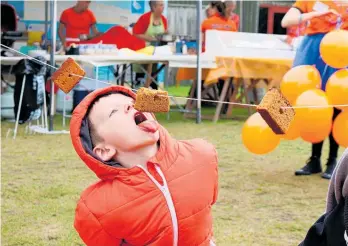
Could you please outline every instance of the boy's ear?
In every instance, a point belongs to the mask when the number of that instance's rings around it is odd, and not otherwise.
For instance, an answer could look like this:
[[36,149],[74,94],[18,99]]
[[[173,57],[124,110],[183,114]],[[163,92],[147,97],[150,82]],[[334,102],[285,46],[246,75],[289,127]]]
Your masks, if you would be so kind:
[[109,145],[105,145],[104,143],[100,143],[96,145],[93,150],[93,153],[103,161],[110,161],[116,154],[116,149]]

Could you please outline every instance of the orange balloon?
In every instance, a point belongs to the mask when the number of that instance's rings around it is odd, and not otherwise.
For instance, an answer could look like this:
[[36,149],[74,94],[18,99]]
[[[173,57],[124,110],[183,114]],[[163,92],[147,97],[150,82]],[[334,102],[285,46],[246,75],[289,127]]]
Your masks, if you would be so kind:
[[265,154],[270,152],[274,150],[278,145],[280,141],[280,135],[276,135],[271,129],[268,125],[263,119],[259,113],[255,113],[247,119],[243,127],[242,132],[242,140],[245,147],[252,153],[262,155],[260,154]]
[[343,112],[339,114],[335,120],[333,126],[333,136],[336,141],[339,145],[343,147],[348,148],[348,112]]
[[[328,125],[326,124],[332,123],[333,112],[333,108],[329,106],[330,104],[325,92],[319,89],[313,89],[303,92],[297,99],[295,105],[295,110],[300,124],[301,128],[307,126],[313,127],[314,125],[321,124]],[[296,108],[297,107],[302,107],[300,108]]]
[[284,76],[280,85],[280,89],[283,94],[289,101],[293,106],[298,96],[307,90],[311,89],[320,88],[321,84],[321,77],[319,71],[313,66],[307,65],[298,66],[293,68],[287,72]]
[[340,69],[348,66],[348,31],[344,30],[334,30],[325,35],[321,42],[320,47],[320,53],[322,58],[325,63],[334,68]]
[[296,114],[293,120],[290,125],[288,131],[281,137],[287,140],[294,140],[300,137],[300,126],[299,122],[298,117]]
[[348,69],[341,69],[334,73],[328,80],[326,87],[326,92],[327,96],[332,104],[337,105],[347,105],[347,106],[343,106],[337,107],[343,110],[348,108],[348,74]]
[[327,123],[322,123],[315,125],[308,125],[304,127],[301,127],[300,131],[300,135],[303,140],[310,143],[318,143],[324,141],[329,135],[332,129],[332,122],[325,122]]

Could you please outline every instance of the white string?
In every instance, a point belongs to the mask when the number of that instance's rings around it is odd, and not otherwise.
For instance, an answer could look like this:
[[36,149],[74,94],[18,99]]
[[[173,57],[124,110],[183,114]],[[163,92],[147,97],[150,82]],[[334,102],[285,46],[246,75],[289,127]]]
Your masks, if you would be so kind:
[[[237,103],[233,102],[229,102],[213,100],[203,99],[199,99],[204,102],[209,102],[218,103],[234,105],[250,107],[257,107],[257,105],[251,104]],[[186,99],[196,101],[200,100],[196,98],[182,97],[176,96],[172,96],[168,95],[167,97],[173,98]],[[165,95],[164,97],[166,97]]]
[[[54,69],[56,70],[60,69],[50,64],[44,62],[33,57],[23,53],[5,45],[1,44],[1,46],[2,46],[17,53],[29,58],[36,62]],[[112,83],[91,78],[88,77],[75,74],[71,74],[71,75],[90,80],[95,81],[109,85],[112,85]]]
[[284,109],[288,109],[291,108],[295,109],[308,108],[328,108],[333,107],[337,108],[344,107],[348,107],[348,104],[341,104],[343,105],[338,104],[336,105],[306,105],[300,106],[302,105],[296,106],[281,107]]
[[[37,59],[5,45],[1,44],[1,46],[2,46],[17,53],[23,55],[21,56],[27,57],[33,60],[34,61],[46,66],[50,67],[56,70],[60,69],[54,66]],[[257,107],[257,105],[252,104],[248,104],[233,102],[229,102],[216,100],[200,99],[200,102],[201,101],[206,102],[219,103],[224,104],[241,106],[248,107]],[[282,109],[297,108],[320,108],[341,107],[348,107],[348,103],[347,105],[315,105],[311,106],[311,105],[302,106],[282,107]],[[71,74],[71,75],[86,79],[93,81],[95,81],[108,85],[113,85],[112,83],[83,76],[75,74]],[[199,99],[195,98],[173,96],[167,95],[169,96],[163,96],[166,97],[173,98],[190,100],[194,101],[198,101]],[[132,91],[137,92],[137,90],[135,89],[131,89]]]
[[[23,53],[5,45],[2,44],[0,45],[11,50],[22,55],[31,59],[34,61],[52,68],[56,70],[60,69],[54,66],[37,59],[33,57]],[[236,103],[232,102],[228,102],[213,100],[201,99],[201,101],[208,102],[218,103],[229,104],[235,105],[252,107],[256,107],[256,105],[250,104]],[[108,85],[113,85],[113,84],[108,82],[99,80],[92,78],[75,74],[71,74],[71,75],[90,80],[95,81]],[[197,101],[199,100],[196,98],[183,97],[175,96],[166,96],[164,97],[183,99]],[[132,89],[132,91],[137,92],[137,90],[136,89]]]

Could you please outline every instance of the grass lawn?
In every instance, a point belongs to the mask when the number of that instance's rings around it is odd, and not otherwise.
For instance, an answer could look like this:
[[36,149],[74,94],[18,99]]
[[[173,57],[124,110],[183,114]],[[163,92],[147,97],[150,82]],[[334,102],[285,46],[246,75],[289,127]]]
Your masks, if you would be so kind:
[[168,93],[171,95],[173,95],[183,97],[187,97],[190,89],[190,86],[177,86],[179,87],[174,86],[170,86],[168,89]]
[[[294,170],[302,166],[310,153],[310,145],[301,141],[285,141],[273,152],[264,156],[257,156],[250,153],[242,146],[241,135],[242,121],[223,120],[216,124],[206,121],[199,125],[188,119],[183,120],[179,113],[172,113],[169,121],[165,120],[165,115],[158,115],[159,120],[175,138],[182,139],[201,137],[208,140],[216,145],[219,155],[219,195],[217,204],[213,207],[215,237],[218,245],[297,245],[304,237],[309,227],[324,212],[328,181],[321,179],[319,175],[308,177],[297,177],[293,175]],[[83,189],[96,180],[96,176],[91,172],[77,156],[72,146],[69,135],[24,135],[24,126],[21,126],[18,137],[14,140],[5,138],[7,130],[13,123],[2,122],[2,232],[2,245],[83,245],[73,227],[74,213],[76,202]],[[56,127],[61,128],[61,118],[56,117]],[[322,159],[327,156],[328,143],[326,143]],[[242,111],[237,112],[241,114],[247,114]]]

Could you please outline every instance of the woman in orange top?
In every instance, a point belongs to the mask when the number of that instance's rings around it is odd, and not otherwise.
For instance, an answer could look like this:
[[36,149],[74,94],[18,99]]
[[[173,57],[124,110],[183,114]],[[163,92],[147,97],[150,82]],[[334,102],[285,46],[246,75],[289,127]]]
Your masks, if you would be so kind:
[[212,7],[210,3],[209,3],[206,8],[205,10],[206,16],[206,18],[209,18],[215,15],[216,13],[216,8]]
[[[284,17],[282,21],[282,27],[286,28],[292,26],[298,25],[307,22],[307,26],[305,32],[305,36],[300,46],[297,51],[293,66],[306,65],[315,65],[322,77],[322,90],[325,90],[326,84],[329,77],[337,70],[329,66],[321,59],[319,49],[322,38],[329,32],[339,27],[343,29],[348,29],[348,21],[347,17],[348,13],[348,4],[343,1],[311,1],[297,0],[293,6]],[[312,144],[312,155],[303,168],[295,172],[296,175],[309,175],[322,172],[320,159],[322,150],[323,142]],[[336,165],[336,161],[339,147],[331,132],[330,137],[330,151],[326,170],[322,177],[326,179],[331,179],[332,174]],[[339,110],[335,108],[333,118],[335,119],[340,112]]]
[[[237,31],[237,27],[235,21],[234,21],[230,18],[229,11],[225,2],[215,1],[210,3],[211,8],[215,10],[217,12],[213,16],[203,21],[202,26],[201,24],[202,36],[203,43],[202,46],[202,51],[205,52],[205,32],[208,30],[232,31],[234,32]],[[224,80],[220,79],[219,80],[217,85],[220,92],[222,91]],[[223,109],[224,112],[227,109],[226,104]],[[232,90],[233,92],[233,85],[231,82]],[[194,95],[196,96],[196,90]],[[204,81],[201,82],[204,84]],[[204,88],[203,85],[202,88]],[[203,102],[202,105],[204,105]]]
[[224,2],[220,2],[216,1],[217,2],[211,2],[211,7],[216,9],[217,13],[213,16],[203,21],[201,28],[203,35],[202,34],[203,44],[203,53],[205,50],[205,33],[207,30],[211,30],[232,31],[237,31],[236,23],[232,20],[228,18],[226,5]]
[[234,12],[237,6],[236,0],[228,0],[230,1],[225,1],[227,11],[227,15],[231,20],[235,22],[237,31],[239,30],[239,27],[240,19],[239,15]]

